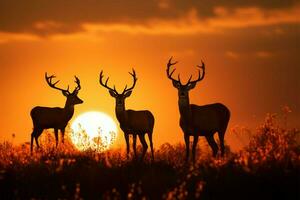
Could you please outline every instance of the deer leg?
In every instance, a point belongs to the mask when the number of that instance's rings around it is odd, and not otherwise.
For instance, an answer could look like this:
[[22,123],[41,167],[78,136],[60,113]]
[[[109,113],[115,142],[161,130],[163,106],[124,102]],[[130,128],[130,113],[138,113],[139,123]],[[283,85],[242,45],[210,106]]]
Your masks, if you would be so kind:
[[137,135],[135,134],[133,134],[133,147],[135,159],[136,157],[137,159],[137,155],[136,150],[137,152],[136,147],[136,143]]
[[38,149],[40,148],[38,141],[38,137],[40,136],[43,131],[43,129],[38,129],[35,131],[36,135],[34,136],[36,144]]
[[141,143],[143,147],[143,150],[141,160],[143,160],[145,155],[147,151],[148,146],[145,140],[144,135],[145,134],[141,133],[138,135]]
[[55,136],[56,144],[56,149],[58,145],[58,129],[54,129]]
[[36,136],[35,135],[35,140],[38,150],[40,147],[38,141],[38,137]]
[[186,147],[186,162],[190,161],[189,160],[189,135],[188,134],[184,134],[184,138]]
[[64,143],[64,140],[65,128],[62,128],[61,131],[62,139],[62,143]]
[[148,133],[149,143],[150,141],[150,147],[151,151],[152,161],[154,161],[154,155],[153,144],[152,137],[152,133]]
[[192,153],[193,163],[195,163],[196,148],[197,147],[198,139],[198,137],[200,136],[196,135],[194,137],[192,149]]
[[130,146],[129,145],[129,135],[126,133],[124,134],[126,143],[127,155],[127,159],[129,159]]
[[225,152],[224,137],[225,134],[223,133],[226,133],[221,131],[219,132],[218,133],[220,143],[221,155],[223,157]]
[[30,145],[31,149],[30,147],[31,150],[31,154],[33,150],[33,142],[36,130],[34,129],[31,135],[31,141]]
[[212,133],[208,133],[207,136],[205,136],[208,142],[208,143],[212,149],[213,151],[213,157],[216,157],[218,151],[218,147],[216,142],[215,141]]

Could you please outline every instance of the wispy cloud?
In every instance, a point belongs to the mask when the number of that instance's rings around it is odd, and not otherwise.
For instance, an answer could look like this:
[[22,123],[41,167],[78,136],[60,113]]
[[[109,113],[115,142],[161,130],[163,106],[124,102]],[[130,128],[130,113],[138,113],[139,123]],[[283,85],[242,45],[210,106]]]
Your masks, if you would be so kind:
[[226,50],[225,55],[230,58],[235,59],[239,58],[239,54],[237,52],[231,51],[227,51]]
[[152,19],[140,24],[120,23],[103,24],[95,23],[86,23],[82,25],[83,29],[87,31],[100,32],[120,32],[132,34],[150,34],[154,35],[161,34],[174,34],[179,35],[186,34],[209,33],[221,33],[227,29],[232,29],[263,26],[279,25],[282,24],[300,23],[300,6],[299,6],[285,10],[274,10],[268,11],[253,7],[254,8],[238,8],[232,11],[222,7],[215,8],[215,16],[210,18],[203,19],[199,17],[198,12],[194,9],[190,10],[187,14],[179,18],[164,20],[156,18]]
[[[82,36],[87,39],[98,40],[102,33],[108,33],[140,34],[145,35],[176,35],[215,34],[221,34],[232,29],[243,29],[251,27],[259,27],[279,25],[290,24],[300,24],[300,4],[294,4],[296,5],[284,8],[276,8],[268,9],[261,7],[253,6],[244,7],[216,6],[212,8],[211,14],[204,16],[202,12],[196,7],[192,7],[184,12],[180,12],[172,17],[165,17],[160,14],[143,16],[140,20],[136,21],[131,19],[133,15],[126,18],[116,19],[109,21],[102,21],[97,18],[93,19],[80,19],[78,18],[76,22],[56,19],[50,20],[46,20],[40,19],[32,22],[32,24],[25,27],[24,31],[9,31],[1,30],[2,26],[0,22],[0,34],[1,36],[0,43],[16,40],[37,40],[38,38],[63,39],[64,37],[68,39],[78,39]],[[169,7],[173,5],[167,0],[161,0],[157,2],[160,9],[173,9]],[[238,54],[229,51],[225,55],[232,58],[237,58]],[[284,33],[282,29],[278,28],[271,33],[278,35]],[[267,57],[270,55],[259,53],[257,57]],[[169,11],[162,11],[167,13]]]
[[6,33],[0,32],[0,44],[1,44],[13,41],[36,41],[40,40],[40,37],[36,35],[32,34],[18,33]]
[[148,34],[192,34],[217,32],[222,31],[227,28],[240,28],[258,26],[263,26],[292,23],[300,23],[300,4],[293,0],[269,2],[255,0],[251,1],[196,1],[198,2],[176,0],[172,1],[168,0],[152,0],[141,3],[137,0],[130,1],[125,4],[102,0],[96,1],[86,1],[80,0],[68,1],[63,3],[57,0],[49,1],[21,0],[17,2],[10,0],[4,0],[0,2],[0,32],[23,33],[31,33],[43,36],[63,33],[64,34],[71,34],[77,32],[94,30],[103,31],[116,31],[129,33]]
[[258,58],[265,59],[273,57],[275,54],[274,52],[263,50],[255,51],[251,51],[245,50],[242,52],[238,52],[229,50],[231,51],[225,51],[225,56],[231,59],[244,59],[246,57]]
[[261,58],[270,58],[273,54],[269,51],[257,51],[256,53],[255,51],[255,56]]

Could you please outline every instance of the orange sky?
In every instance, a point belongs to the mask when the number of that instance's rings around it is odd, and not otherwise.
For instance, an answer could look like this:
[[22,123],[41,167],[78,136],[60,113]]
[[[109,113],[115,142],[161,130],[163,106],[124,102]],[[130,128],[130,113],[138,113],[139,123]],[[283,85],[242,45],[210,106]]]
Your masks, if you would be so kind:
[[[63,106],[66,98],[58,92],[48,87],[44,79],[44,72],[55,73],[60,80],[61,85],[73,84],[73,75],[80,77],[82,88],[79,94],[85,103],[76,107],[74,117],[86,111],[95,110],[106,112],[115,119],[114,108],[114,99],[98,83],[99,72],[103,69],[106,76],[110,76],[110,83],[114,83],[119,90],[132,81],[128,73],[133,66],[137,73],[138,81],[132,95],[126,102],[126,107],[132,109],[148,109],[152,111],[156,120],[153,140],[156,147],[166,142],[174,143],[182,141],[183,136],[179,126],[179,113],[177,103],[177,91],[166,77],[165,70],[167,61],[172,54],[179,61],[176,72],[181,74],[182,80],[187,79],[190,74],[197,75],[195,65],[200,63],[202,58],[206,64],[206,77],[190,94],[190,102],[200,105],[217,102],[222,102],[230,108],[232,115],[229,128],[239,125],[252,127],[260,122],[267,112],[280,112],[282,105],[289,105],[292,110],[289,121],[291,125],[299,127],[300,109],[299,53],[300,49],[300,5],[293,1],[274,1],[270,3],[261,3],[261,1],[229,1],[200,1],[189,2],[162,0],[153,0],[143,4],[136,0],[130,1],[125,4],[108,1],[87,1],[79,0],[67,2],[56,1],[5,1],[0,1],[0,82],[2,111],[0,116],[1,126],[0,140],[11,139],[11,134],[16,133],[16,142],[29,141],[32,125],[29,113],[34,106]],[[238,146],[239,141],[227,131],[226,141],[234,147]],[[123,144],[123,135],[120,135],[119,144]]]

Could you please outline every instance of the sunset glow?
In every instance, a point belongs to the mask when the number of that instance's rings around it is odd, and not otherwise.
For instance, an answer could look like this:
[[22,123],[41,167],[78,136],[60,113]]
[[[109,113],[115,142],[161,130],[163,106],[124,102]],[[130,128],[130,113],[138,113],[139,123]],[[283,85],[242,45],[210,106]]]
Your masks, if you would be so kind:
[[202,0],[131,0],[125,1],[103,0],[0,0],[0,122],[0,189],[1,199],[199,199],[203,200],[226,199],[293,199],[299,195],[300,143],[300,0],[251,0],[246,1]]

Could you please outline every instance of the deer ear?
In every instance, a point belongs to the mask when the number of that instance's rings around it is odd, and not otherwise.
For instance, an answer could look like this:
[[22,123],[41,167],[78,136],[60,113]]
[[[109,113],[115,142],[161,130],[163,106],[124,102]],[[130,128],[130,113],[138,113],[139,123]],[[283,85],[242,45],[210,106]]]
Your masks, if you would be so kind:
[[131,90],[127,92],[124,94],[124,96],[125,98],[130,96],[132,92]]
[[109,90],[110,95],[113,97],[117,97],[117,95],[113,90]]
[[172,82],[174,87],[177,88],[181,87],[180,86],[179,82],[173,80]]
[[192,82],[194,83],[189,83],[188,88],[188,89],[192,89],[196,86],[196,82]]
[[69,94],[67,91],[62,91],[62,94],[67,97]]

